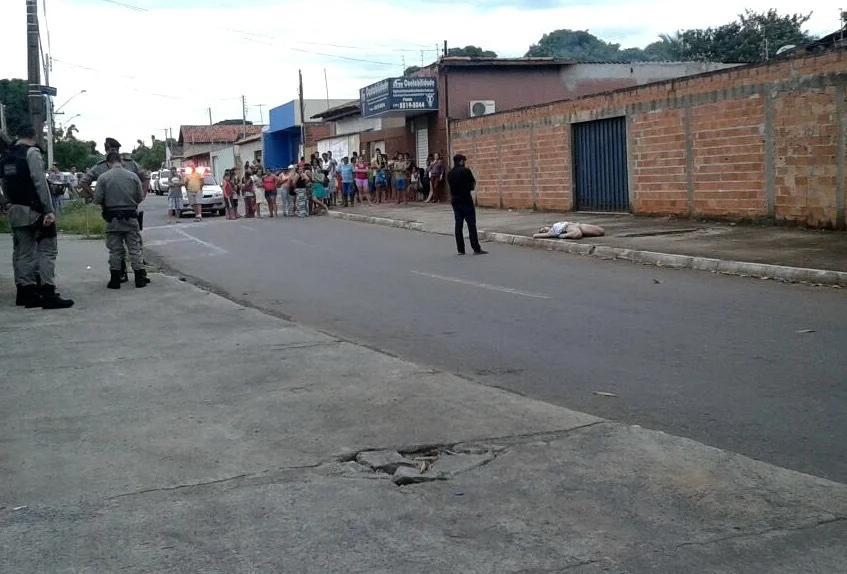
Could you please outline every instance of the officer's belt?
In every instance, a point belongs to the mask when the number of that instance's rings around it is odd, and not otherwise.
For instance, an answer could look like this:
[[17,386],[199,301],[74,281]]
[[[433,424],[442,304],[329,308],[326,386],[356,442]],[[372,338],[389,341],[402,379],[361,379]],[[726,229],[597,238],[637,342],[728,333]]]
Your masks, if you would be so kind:
[[109,222],[111,222],[116,219],[123,221],[131,219],[138,219],[138,212],[135,210],[106,209],[103,210],[103,219]]

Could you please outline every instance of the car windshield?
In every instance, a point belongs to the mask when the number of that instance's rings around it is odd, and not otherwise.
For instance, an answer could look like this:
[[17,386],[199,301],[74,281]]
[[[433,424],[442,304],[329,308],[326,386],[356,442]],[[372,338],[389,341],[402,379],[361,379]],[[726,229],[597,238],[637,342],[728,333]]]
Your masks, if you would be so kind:
[[159,172],[159,177],[162,178],[170,178],[171,176],[171,172],[166,170],[164,171]]
[[217,183],[215,179],[212,175],[206,175],[204,178],[204,186],[213,186],[217,185]]

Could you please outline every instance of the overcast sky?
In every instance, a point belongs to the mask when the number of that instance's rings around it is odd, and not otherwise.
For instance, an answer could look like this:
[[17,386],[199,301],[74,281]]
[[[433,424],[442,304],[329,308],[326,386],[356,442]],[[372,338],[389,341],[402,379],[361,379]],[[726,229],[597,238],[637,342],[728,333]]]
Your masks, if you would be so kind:
[[[435,46],[447,40],[449,46],[478,45],[504,56],[520,56],[546,32],[561,28],[586,29],[605,40],[642,48],[660,34],[688,28],[723,24],[734,19],[741,5],[727,0],[691,3],[672,0],[484,0],[376,1],[325,0],[319,4],[268,0],[39,0],[44,51],[54,57],[50,83],[58,88],[57,107],[82,90],[87,90],[65,106],[57,119],[59,125],[75,115],[80,138],[97,140],[99,148],[106,136],[116,137],[129,152],[136,140],[164,136],[164,128],[173,128],[175,138],[180,124],[208,124],[210,106],[213,121],[241,117],[241,95],[246,95],[249,121],[267,120],[268,109],[297,98],[297,69],[303,69],[306,98],[326,98],[325,69],[330,98],[356,98],[359,88],[385,77],[400,75],[404,66],[431,62],[435,57]],[[26,78],[26,8],[24,0],[0,0],[0,78]],[[838,28],[838,9],[843,0],[819,0],[811,4],[784,0],[748,0],[745,5],[758,11],[773,7],[783,13],[815,7],[807,29],[820,35]]]

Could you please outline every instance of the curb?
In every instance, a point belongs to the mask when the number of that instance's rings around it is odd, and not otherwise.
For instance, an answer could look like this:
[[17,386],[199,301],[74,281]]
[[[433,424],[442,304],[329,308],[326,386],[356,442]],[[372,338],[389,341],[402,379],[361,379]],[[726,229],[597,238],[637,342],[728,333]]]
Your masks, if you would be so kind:
[[[847,287],[847,272],[795,267],[654,252],[580,243],[572,241],[539,239],[517,235],[479,230],[480,238],[498,243],[594,257],[607,260],[622,260],[647,265],[677,269],[687,269],[732,275],[747,276],[796,283],[809,283],[833,286]],[[330,211],[329,216],[347,220],[425,232],[422,223],[342,212]]]

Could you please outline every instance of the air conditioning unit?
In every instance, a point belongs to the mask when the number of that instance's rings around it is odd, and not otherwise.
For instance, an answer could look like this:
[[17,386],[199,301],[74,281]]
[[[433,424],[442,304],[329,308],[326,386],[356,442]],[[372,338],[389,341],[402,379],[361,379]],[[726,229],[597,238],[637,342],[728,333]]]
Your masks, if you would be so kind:
[[496,109],[495,100],[479,100],[473,101],[473,100],[469,102],[469,117],[476,117],[495,113]]

